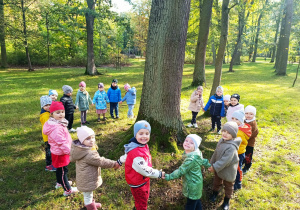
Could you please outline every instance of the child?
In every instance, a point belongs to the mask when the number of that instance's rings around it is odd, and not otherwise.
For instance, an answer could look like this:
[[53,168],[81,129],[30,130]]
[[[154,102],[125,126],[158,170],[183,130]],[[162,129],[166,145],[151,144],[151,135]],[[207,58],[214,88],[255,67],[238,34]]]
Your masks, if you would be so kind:
[[125,100],[127,101],[128,109],[127,117],[129,118],[133,118],[134,117],[133,110],[134,106],[136,103],[136,88],[134,87],[131,88],[129,84],[127,82],[124,86],[124,88],[126,92],[125,96],[123,98],[120,103],[124,102]]
[[226,95],[223,97],[225,112],[225,116],[227,114],[228,108],[230,104],[230,97],[232,96],[228,95]]
[[236,110],[232,115],[232,121],[236,122],[238,126],[239,130],[238,129],[237,137],[239,137],[243,140],[242,141],[238,150],[239,162],[239,164],[237,170],[236,180],[234,186],[234,190],[238,190],[241,189],[242,185],[242,167],[245,156],[246,147],[248,143],[248,139],[250,138],[251,134],[251,126],[248,124],[244,123],[244,119],[245,115],[243,111],[239,110]]
[[88,124],[90,123],[86,121],[87,110],[89,110],[89,104],[93,104],[89,94],[86,90],[86,83],[83,81],[82,80],[79,84],[79,89],[77,93],[76,98],[75,105],[77,109],[78,107],[80,112],[81,110],[81,125]]
[[212,128],[208,131],[214,131],[215,127],[215,124],[217,124],[217,133],[220,134],[221,134],[221,117],[223,117],[225,116],[225,112],[223,98],[223,87],[219,86],[216,89],[216,94],[210,97],[208,102],[203,110],[206,111],[207,111],[210,106],[210,112],[211,116]]
[[98,115],[98,122],[100,122],[100,117],[101,113],[103,115],[103,119],[104,121],[106,120],[105,113],[107,112],[107,108],[106,103],[109,103],[109,100],[107,95],[104,89],[104,85],[103,83],[99,83],[98,85],[98,89],[100,89],[96,91],[93,98],[93,104],[95,104],[96,108],[96,112]]
[[96,203],[93,199],[93,191],[102,185],[101,168],[114,168],[116,169],[120,167],[116,161],[110,160],[100,156],[97,150],[97,146],[95,143],[95,135],[94,131],[90,128],[86,126],[81,127],[77,128],[77,135],[79,140],[76,140],[72,142],[70,159],[72,162],[76,162],[76,183],[78,190],[82,192],[84,197],[84,204],[87,210],[93,210],[101,207],[101,203]]
[[235,111],[240,110],[244,111],[244,106],[243,104],[239,104],[240,96],[239,94],[232,94],[230,100],[230,104],[228,108],[226,116],[227,120],[228,121],[232,121],[232,115]]
[[118,104],[121,100],[121,92],[117,84],[118,84],[118,80],[113,78],[111,86],[108,90],[107,95],[110,102],[110,114],[113,119],[114,119],[114,116],[113,111],[115,110],[116,117],[118,120],[119,116]]
[[73,102],[72,95],[73,90],[72,87],[68,86],[69,85],[64,85],[62,88],[64,94],[60,99],[60,100],[63,104],[65,109],[65,117],[68,121],[68,128],[69,132],[76,132],[76,130],[72,128],[74,117],[74,109],[76,109],[76,107]]
[[158,170],[152,168],[152,159],[147,142],[148,143],[150,139],[151,126],[146,120],[142,120],[134,123],[134,138],[130,139],[129,144],[124,145],[125,149],[125,153],[127,154],[127,158],[125,164],[125,177],[126,181],[129,185],[131,187],[131,191],[135,201],[135,206],[136,210],[146,210],[150,192],[150,178],[161,178],[165,173]]
[[190,103],[188,109],[192,111],[192,118],[191,123],[186,126],[190,127],[194,126],[196,128],[198,127],[196,121],[197,114],[198,114],[200,110],[204,108],[203,95],[203,87],[198,85],[197,90],[195,90],[192,94],[190,99]]
[[40,120],[40,121],[42,125],[42,136],[45,143],[46,164],[46,166],[45,171],[56,171],[56,169],[52,164],[51,154],[50,150],[50,146],[48,142],[48,136],[44,134],[43,133],[43,127],[46,122],[50,118],[50,114],[49,109],[52,102],[52,100],[49,96],[46,95],[42,96],[41,95],[40,101],[41,105]]
[[237,137],[238,127],[235,122],[228,122],[224,124],[222,131],[222,138],[220,139],[212,156],[210,162],[212,166],[208,170],[214,173],[215,177],[213,183],[213,193],[210,197],[210,201],[215,202],[220,189],[224,184],[225,190],[225,194],[224,201],[222,205],[222,209],[229,209],[229,201],[232,196],[233,192],[233,187],[236,176],[236,172],[238,167],[239,158],[238,157],[237,151],[241,143],[241,138]]
[[65,110],[63,104],[60,102],[52,102],[50,109],[50,118],[45,124],[43,129],[43,133],[48,136],[48,141],[51,147],[50,149],[51,151],[52,163],[56,170],[56,175],[57,183],[55,187],[56,189],[62,187],[63,187],[64,191],[63,195],[68,196],[78,192],[77,188],[70,186],[71,182],[69,182],[67,177],[68,169],[67,167],[70,161],[69,157],[70,155],[70,151],[72,139],[67,129],[68,122],[65,118]]
[[164,178],[168,181],[179,178],[183,175],[183,193],[186,198],[187,196],[187,202],[185,208],[187,210],[191,210],[202,209],[202,206],[200,198],[202,197],[203,181],[201,170],[202,165],[207,168],[211,166],[208,160],[202,158],[202,154],[199,149],[200,144],[202,140],[198,135],[194,134],[189,134],[186,138],[183,144],[183,147],[185,151],[183,155],[184,161],[180,167],[176,170],[170,174],[165,174]]
[[58,96],[58,94],[56,90],[51,90],[50,88],[49,92],[48,96],[49,94],[49,97],[53,100],[51,101],[56,101]]
[[255,142],[257,136],[259,132],[258,129],[256,119],[256,108],[253,106],[250,105],[245,108],[245,122],[249,124],[251,127],[252,134],[248,140],[248,144],[246,148],[245,157],[244,161],[245,165],[242,171],[243,171],[243,175],[244,173],[245,175],[250,168],[252,164],[252,159]]

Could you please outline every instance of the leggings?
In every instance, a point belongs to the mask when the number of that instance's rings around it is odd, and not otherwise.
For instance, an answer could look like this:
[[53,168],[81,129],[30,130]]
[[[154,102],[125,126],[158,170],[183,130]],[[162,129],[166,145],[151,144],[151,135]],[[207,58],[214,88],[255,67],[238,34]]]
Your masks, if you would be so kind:
[[69,191],[71,188],[70,183],[69,185],[67,174],[68,174],[68,170],[67,166],[63,166],[65,167],[61,167],[56,169],[56,173],[57,183],[61,184],[63,188],[65,191]]

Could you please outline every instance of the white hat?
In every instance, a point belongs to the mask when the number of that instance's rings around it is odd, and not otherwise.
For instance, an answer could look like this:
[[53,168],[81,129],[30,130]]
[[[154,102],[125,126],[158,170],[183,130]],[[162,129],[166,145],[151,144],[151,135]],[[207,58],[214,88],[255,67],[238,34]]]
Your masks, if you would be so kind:
[[84,140],[90,136],[95,134],[93,130],[90,128],[86,126],[81,126],[83,127],[79,127],[75,130],[77,130],[77,135],[80,142],[83,143]]
[[223,97],[223,101],[228,100],[226,101],[230,101],[231,95],[226,95]]
[[202,139],[201,137],[195,134],[190,134],[185,138],[191,138],[192,139],[195,146],[195,151],[198,150],[199,145],[200,146]]
[[250,112],[254,114],[255,117],[256,115],[256,108],[254,106],[248,105],[245,109],[245,113]]

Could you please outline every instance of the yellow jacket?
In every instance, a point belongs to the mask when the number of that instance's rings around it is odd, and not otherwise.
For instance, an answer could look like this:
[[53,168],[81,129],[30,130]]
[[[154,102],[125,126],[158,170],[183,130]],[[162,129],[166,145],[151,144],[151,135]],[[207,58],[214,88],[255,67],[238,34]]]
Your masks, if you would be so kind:
[[244,126],[240,127],[239,128],[237,135],[238,138],[239,136],[242,140],[241,144],[240,145],[238,150],[238,154],[242,154],[245,153],[246,149],[247,144],[248,146],[248,141],[251,135],[252,131],[251,132],[251,127],[250,125],[245,123]]
[[40,115],[40,121],[42,125],[42,134],[44,142],[47,142],[48,140],[48,136],[44,134],[43,133],[43,127],[45,123],[46,122],[47,122],[50,117],[50,113],[49,112],[45,112],[41,114]]

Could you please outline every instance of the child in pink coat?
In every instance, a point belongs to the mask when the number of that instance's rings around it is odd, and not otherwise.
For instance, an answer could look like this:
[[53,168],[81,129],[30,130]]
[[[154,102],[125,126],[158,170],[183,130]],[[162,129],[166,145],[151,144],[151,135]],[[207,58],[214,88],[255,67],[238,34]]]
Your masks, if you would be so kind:
[[43,129],[43,133],[48,136],[48,143],[50,144],[50,148],[53,166],[56,168],[56,175],[57,183],[55,187],[57,189],[63,187],[64,191],[63,195],[68,196],[79,191],[76,189],[78,188],[70,186],[71,182],[68,181],[67,175],[68,171],[67,167],[70,162],[69,155],[70,157],[70,152],[72,140],[67,128],[68,122],[65,118],[65,110],[62,102],[53,101],[50,107],[50,117],[48,121],[44,125]]

